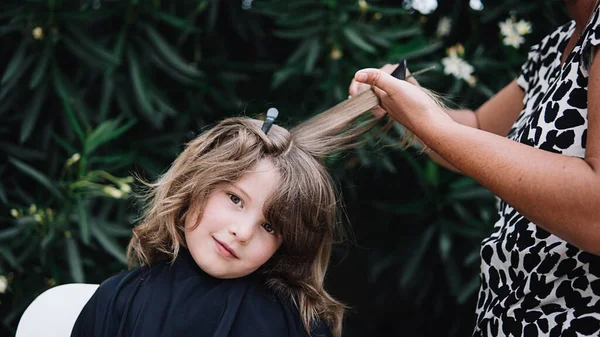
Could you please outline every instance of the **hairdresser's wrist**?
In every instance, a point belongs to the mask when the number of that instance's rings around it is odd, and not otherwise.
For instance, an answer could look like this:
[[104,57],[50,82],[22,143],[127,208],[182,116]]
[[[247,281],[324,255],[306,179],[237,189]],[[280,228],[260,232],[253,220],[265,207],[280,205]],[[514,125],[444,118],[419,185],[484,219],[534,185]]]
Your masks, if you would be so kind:
[[411,121],[410,126],[406,125],[414,134],[420,138],[426,138],[429,136],[433,136],[434,138],[437,133],[435,129],[442,129],[450,123],[456,123],[441,107],[436,106],[427,109],[427,113],[421,114],[413,121]]

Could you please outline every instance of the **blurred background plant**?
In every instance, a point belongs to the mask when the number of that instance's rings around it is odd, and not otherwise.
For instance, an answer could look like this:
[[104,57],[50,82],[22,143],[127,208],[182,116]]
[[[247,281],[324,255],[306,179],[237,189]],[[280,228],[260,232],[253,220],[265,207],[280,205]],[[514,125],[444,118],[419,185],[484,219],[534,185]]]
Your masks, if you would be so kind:
[[[163,172],[188,140],[219,119],[234,115],[259,116],[274,105],[281,112],[279,124],[291,124],[346,100],[348,84],[356,70],[407,59],[410,71],[436,66],[436,70],[417,76],[422,85],[445,94],[457,106],[475,108],[516,76],[530,46],[568,18],[561,3],[542,0],[469,1],[263,0],[249,1],[31,0],[0,4],[0,157],[0,336],[13,335],[22,312],[37,295],[52,286],[72,282],[97,283],[126,268],[124,251],[139,211],[131,197],[135,173],[150,181]],[[463,336],[471,332],[478,285],[479,243],[489,233],[496,218],[495,197],[472,180],[443,169],[413,148],[399,152],[398,137],[404,131],[397,124],[385,137],[329,161],[342,190],[353,233],[352,240],[336,248],[327,285],[332,294],[353,307],[345,323],[345,336],[367,336],[379,331],[412,336]]]

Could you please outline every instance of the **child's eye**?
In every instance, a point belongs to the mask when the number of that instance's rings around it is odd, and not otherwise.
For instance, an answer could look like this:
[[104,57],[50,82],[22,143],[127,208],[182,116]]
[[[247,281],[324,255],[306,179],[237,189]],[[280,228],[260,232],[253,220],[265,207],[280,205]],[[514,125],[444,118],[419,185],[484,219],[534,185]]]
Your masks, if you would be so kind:
[[240,198],[234,194],[228,193],[230,194],[228,194],[231,201],[233,203],[236,205],[241,207],[242,206],[242,202],[241,198]]
[[274,233],[275,231],[273,227],[269,224],[267,223],[263,223],[262,226],[268,233]]

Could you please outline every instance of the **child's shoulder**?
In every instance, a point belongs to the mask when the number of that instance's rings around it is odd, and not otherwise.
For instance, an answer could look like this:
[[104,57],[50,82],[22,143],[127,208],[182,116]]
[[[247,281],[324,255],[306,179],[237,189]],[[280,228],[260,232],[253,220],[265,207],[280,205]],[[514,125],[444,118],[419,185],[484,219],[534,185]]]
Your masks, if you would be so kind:
[[[294,336],[303,337],[308,336],[304,328],[301,316],[296,304],[291,298],[267,286],[264,282],[248,279],[248,285],[244,300],[238,311],[238,316],[240,317],[239,324],[234,325],[232,331],[232,336],[247,336],[247,328],[257,329],[255,336],[269,335],[276,336]],[[330,330],[324,322],[317,322],[314,326],[312,332],[312,337],[320,337],[331,336]]]

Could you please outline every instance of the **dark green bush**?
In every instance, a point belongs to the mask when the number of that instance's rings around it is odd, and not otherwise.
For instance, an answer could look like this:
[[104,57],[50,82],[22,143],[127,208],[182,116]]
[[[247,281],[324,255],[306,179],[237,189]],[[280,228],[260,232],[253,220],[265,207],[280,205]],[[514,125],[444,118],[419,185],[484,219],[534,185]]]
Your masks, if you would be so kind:
[[[516,76],[531,44],[568,19],[560,3],[547,1],[483,1],[483,11],[471,10],[468,1],[445,1],[431,14],[423,15],[396,1],[312,0],[284,0],[243,1],[252,7],[243,11],[241,1],[184,0],[180,1],[101,1],[31,0],[0,5],[0,157],[0,283],[7,279],[9,287],[0,296],[1,335],[13,335],[22,312],[37,295],[52,286],[72,282],[97,283],[126,267],[124,253],[138,210],[130,197],[134,172],[151,181],[165,170],[181,149],[182,144],[219,119],[238,114],[257,116],[273,105],[280,110],[279,124],[289,124],[324,110],[346,99],[349,82],[356,70],[406,60],[412,72],[435,65],[436,70],[417,76],[422,85],[446,94],[460,106],[475,108]],[[347,317],[345,336],[369,335],[384,329],[395,335],[463,335],[471,333],[478,280],[479,242],[488,234],[496,217],[494,196],[474,182],[437,166],[416,150],[398,151],[397,140],[403,129],[397,125],[382,139],[330,160],[345,197],[347,212],[355,234],[352,241],[336,249],[327,286],[337,297],[354,307]],[[533,29],[519,48],[503,45],[498,24],[511,16],[529,21]],[[475,70],[467,81],[443,73],[442,59],[452,45]],[[452,24],[447,36],[438,34],[438,24],[446,16]]]

